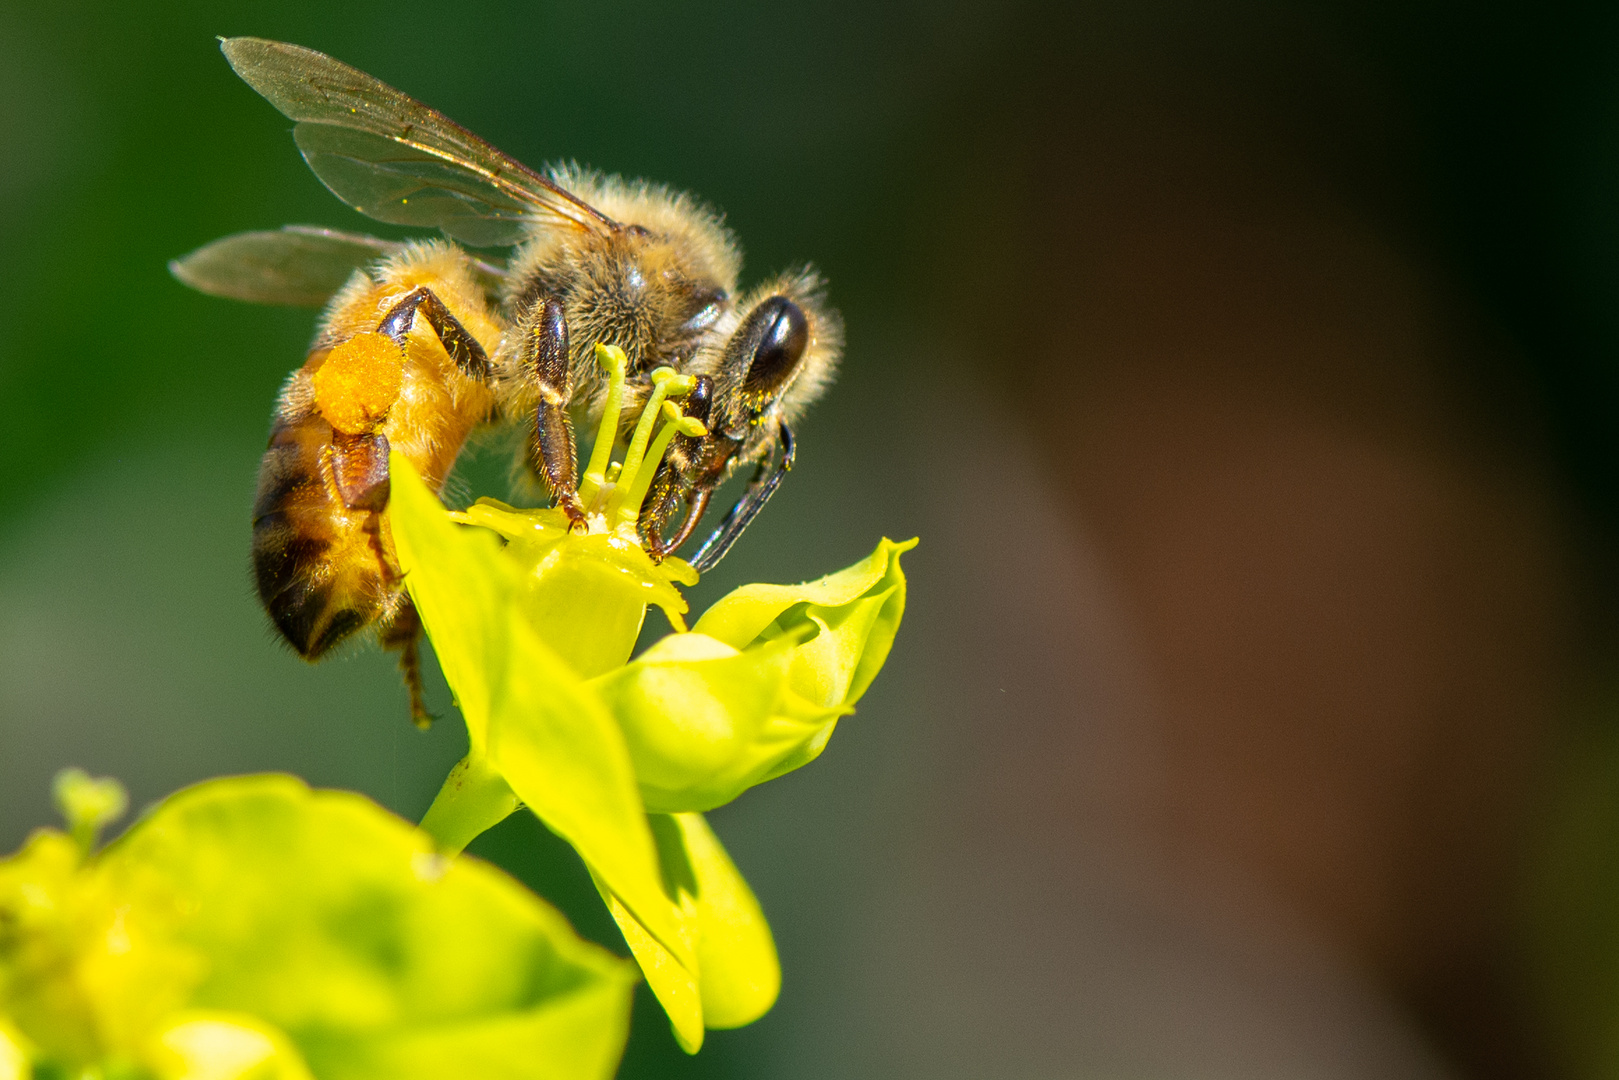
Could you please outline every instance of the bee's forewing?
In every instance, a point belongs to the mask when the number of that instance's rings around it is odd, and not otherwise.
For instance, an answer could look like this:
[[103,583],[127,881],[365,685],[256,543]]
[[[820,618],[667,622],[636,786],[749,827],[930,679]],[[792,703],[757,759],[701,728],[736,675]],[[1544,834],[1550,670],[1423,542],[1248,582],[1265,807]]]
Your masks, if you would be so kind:
[[532,205],[514,198],[453,163],[369,132],[300,122],[293,133],[307,164],[326,186],[348,205],[375,219],[394,224],[441,228],[446,235],[475,247],[510,245],[523,240],[525,222],[536,217]]
[[439,113],[369,75],[312,49],[256,38],[223,38],[221,48],[237,74],[295,122],[295,138],[309,165],[337,196],[364,214],[392,223],[441,227],[450,236],[476,246],[516,243],[526,220],[573,228],[604,229],[614,224],[595,209]]

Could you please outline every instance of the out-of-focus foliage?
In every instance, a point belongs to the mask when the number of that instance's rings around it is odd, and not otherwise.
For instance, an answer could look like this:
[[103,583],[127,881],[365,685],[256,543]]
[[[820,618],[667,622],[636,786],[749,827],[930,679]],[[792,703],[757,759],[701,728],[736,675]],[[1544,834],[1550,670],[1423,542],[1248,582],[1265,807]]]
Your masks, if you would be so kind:
[[1558,797],[1543,816],[1544,834],[1529,874],[1526,911],[1527,950],[1544,1021],[1552,1033],[1566,1076],[1603,1078],[1619,1071],[1619,962],[1619,772],[1619,738],[1607,720],[1619,709],[1619,697],[1610,685],[1564,747]]
[[268,775],[209,781],[174,795],[97,856],[61,831],[38,830],[19,853],[0,864],[0,1078],[47,1074],[272,1080],[528,1075],[542,1061],[549,1076],[587,1078],[612,1076],[626,1038],[633,967],[575,936],[561,916],[502,873],[473,858],[442,859],[419,832],[356,794],[311,790],[293,777]]

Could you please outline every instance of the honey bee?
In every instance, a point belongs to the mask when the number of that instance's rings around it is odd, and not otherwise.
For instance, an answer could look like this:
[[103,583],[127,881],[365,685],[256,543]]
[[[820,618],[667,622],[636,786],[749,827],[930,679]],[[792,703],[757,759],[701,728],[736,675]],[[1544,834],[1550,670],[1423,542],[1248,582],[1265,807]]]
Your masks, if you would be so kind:
[[[227,236],[170,265],[179,279],[205,292],[268,303],[328,303],[313,348],[280,395],[255,499],[253,555],[258,594],[277,629],[302,656],[314,661],[363,628],[375,626],[385,647],[398,649],[415,720],[426,723],[417,664],[420,625],[403,586],[386,519],[389,448],[402,454],[437,490],[471,433],[486,423],[519,423],[524,431],[522,468],[542,483],[557,506],[583,528],[573,425],[600,420],[607,385],[593,356],[598,343],[623,349],[629,378],[620,435],[632,429],[651,390],[651,371],[666,366],[695,379],[684,410],[704,423],[706,435],[678,437],[658,469],[638,525],[644,548],[660,560],[692,537],[719,485],[740,468],[755,466],[745,491],[689,561],[701,572],[719,562],[795,463],[794,424],[831,381],[842,349],[842,326],[817,275],[806,267],[739,294],[740,253],[718,215],[683,193],[565,165],[542,175],[505,155],[452,121],[365,73],[304,47],[244,36],[221,41],[233,70],[295,123],[294,138],[310,169],[343,202],[378,221],[439,229],[447,239],[405,244],[306,226]],[[476,258],[462,246],[515,248],[503,266]]]

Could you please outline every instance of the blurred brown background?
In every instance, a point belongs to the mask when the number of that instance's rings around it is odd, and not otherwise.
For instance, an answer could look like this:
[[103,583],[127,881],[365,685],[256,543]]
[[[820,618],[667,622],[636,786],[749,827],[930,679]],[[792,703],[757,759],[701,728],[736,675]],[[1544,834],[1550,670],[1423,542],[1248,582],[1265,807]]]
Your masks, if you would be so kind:
[[[695,602],[744,581],[808,577],[853,560],[881,534],[916,535],[912,608],[887,672],[820,761],[714,815],[776,926],[788,981],[775,1012],[686,1060],[643,999],[623,1076],[936,1077],[1605,1077],[1619,1071],[1619,682],[1614,681],[1619,445],[1619,20],[1606,5],[1314,3],[707,4],[306,6],[0,5],[0,290],[11,302],[0,365],[0,847],[48,819],[48,777],[67,763],[123,776],[141,802],[216,772],[284,767],[419,815],[462,746],[452,719],[423,738],[409,728],[387,659],[372,651],[309,670],[272,645],[247,586],[245,521],[272,394],[308,339],[310,314],[247,308],[189,294],[165,276],[164,260],[226,232],[299,221],[369,229],[307,175],[277,115],[230,75],[210,36],[251,32],[318,47],[397,84],[529,162],[568,157],[689,187],[729,211],[754,275],[813,257],[850,323],[845,377],[802,432],[801,468]],[[475,846],[556,900],[585,932],[622,949],[569,852],[523,818]],[[487,448],[465,468],[469,490],[498,493],[504,463]]]

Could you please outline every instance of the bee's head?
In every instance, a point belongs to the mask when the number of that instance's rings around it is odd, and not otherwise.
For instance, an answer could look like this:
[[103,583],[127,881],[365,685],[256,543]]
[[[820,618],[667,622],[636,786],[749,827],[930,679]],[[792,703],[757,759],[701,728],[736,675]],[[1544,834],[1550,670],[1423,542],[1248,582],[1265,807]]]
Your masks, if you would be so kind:
[[724,435],[741,442],[758,430],[773,431],[781,422],[792,424],[809,404],[818,398],[832,379],[841,350],[842,330],[838,314],[826,306],[822,284],[812,272],[806,271],[779,279],[755,291],[736,306],[739,316],[725,344],[715,373],[715,420]]
[[732,342],[739,360],[747,361],[740,387],[741,402],[754,417],[762,413],[780,394],[797,373],[809,343],[809,322],[804,310],[789,297],[779,294],[768,297],[754,306],[747,315]]

